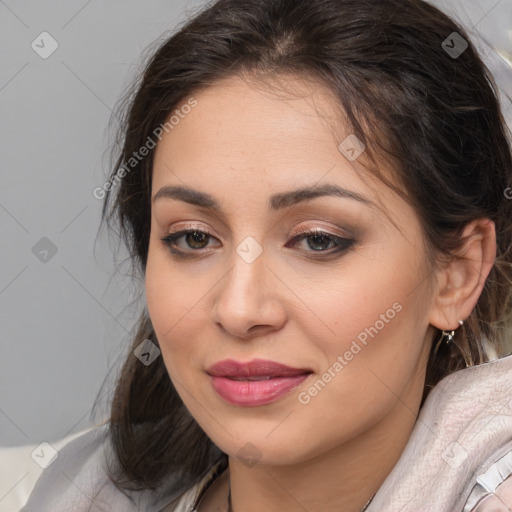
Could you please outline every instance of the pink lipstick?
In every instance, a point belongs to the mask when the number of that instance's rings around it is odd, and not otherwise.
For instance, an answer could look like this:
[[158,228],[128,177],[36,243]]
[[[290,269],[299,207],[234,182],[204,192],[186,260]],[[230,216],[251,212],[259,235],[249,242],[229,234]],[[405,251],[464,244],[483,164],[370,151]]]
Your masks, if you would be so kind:
[[313,371],[309,369],[293,368],[273,361],[257,359],[244,363],[229,359],[217,362],[205,371],[211,376],[212,386],[218,394],[230,404],[244,406],[255,406],[267,404],[273,402],[301,384]]

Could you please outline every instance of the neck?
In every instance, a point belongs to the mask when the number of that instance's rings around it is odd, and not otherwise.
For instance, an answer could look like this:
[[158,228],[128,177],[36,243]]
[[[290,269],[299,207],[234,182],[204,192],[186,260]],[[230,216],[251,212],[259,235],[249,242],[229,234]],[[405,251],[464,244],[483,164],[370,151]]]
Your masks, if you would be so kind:
[[257,464],[253,466],[247,466],[239,459],[229,456],[229,465],[232,511],[257,512],[264,510],[271,512],[305,512],[338,512],[342,510],[346,512],[361,512],[382,484],[397,462],[407,443],[415,423],[422,397],[421,386],[410,385],[407,396],[398,397],[393,409],[369,429],[360,433],[347,442],[334,448],[328,447],[322,454],[292,465]]

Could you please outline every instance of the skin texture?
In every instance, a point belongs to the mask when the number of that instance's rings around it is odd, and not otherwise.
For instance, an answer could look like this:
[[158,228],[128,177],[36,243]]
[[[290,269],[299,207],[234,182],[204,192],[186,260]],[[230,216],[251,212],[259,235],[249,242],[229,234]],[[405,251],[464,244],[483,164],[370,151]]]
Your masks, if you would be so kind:
[[[198,105],[157,144],[153,170],[152,194],[169,185],[184,186],[213,195],[223,208],[220,213],[175,199],[161,198],[152,203],[151,233],[146,275],[146,295],[148,308],[170,378],[188,409],[213,442],[229,455],[233,511],[337,511],[358,512],[381,485],[402,453],[415,422],[420,405],[433,328],[454,329],[473,309],[493,260],[494,226],[485,220],[467,227],[466,259],[434,268],[428,259],[420,223],[413,209],[394,192],[362,169],[363,154],[352,163],[337,147],[351,133],[339,120],[336,98],[318,84],[288,76],[286,90],[233,76],[194,94]],[[215,362],[228,358],[244,362],[260,357],[314,372],[303,384],[271,404],[249,407],[231,405],[216,393],[205,370]],[[311,187],[332,183],[365,197],[371,204],[341,197],[319,197],[273,212],[267,206],[270,195],[302,187]],[[361,331],[385,323],[335,376],[305,405],[298,400],[299,392],[305,392],[348,350]],[[293,241],[301,229],[320,229],[330,235],[355,240],[345,250],[333,255],[335,240],[306,238]],[[174,255],[161,239],[169,234],[191,227],[212,235],[198,240],[183,235],[175,244],[188,258]],[[253,237],[264,251],[250,264],[235,250],[246,237]],[[214,505],[226,502],[227,478],[209,498]],[[401,307],[392,320],[375,324],[395,303]],[[258,463],[246,464],[243,454],[251,453]]]

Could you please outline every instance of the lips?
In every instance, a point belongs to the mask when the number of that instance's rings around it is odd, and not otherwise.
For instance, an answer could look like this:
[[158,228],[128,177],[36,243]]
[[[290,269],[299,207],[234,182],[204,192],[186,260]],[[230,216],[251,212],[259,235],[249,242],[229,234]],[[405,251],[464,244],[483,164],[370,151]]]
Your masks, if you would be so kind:
[[295,368],[272,361],[257,359],[244,363],[230,359],[218,362],[205,370],[211,378],[212,386],[219,395],[228,402],[235,405],[250,406],[262,405],[275,401],[302,383],[313,371],[307,368]]
[[243,363],[230,359],[226,359],[215,364],[207,369],[207,373],[213,376],[218,376],[232,378],[239,380],[255,380],[259,378],[267,378],[294,376],[306,373],[310,373],[313,370],[295,368],[275,362],[266,360],[258,359]]

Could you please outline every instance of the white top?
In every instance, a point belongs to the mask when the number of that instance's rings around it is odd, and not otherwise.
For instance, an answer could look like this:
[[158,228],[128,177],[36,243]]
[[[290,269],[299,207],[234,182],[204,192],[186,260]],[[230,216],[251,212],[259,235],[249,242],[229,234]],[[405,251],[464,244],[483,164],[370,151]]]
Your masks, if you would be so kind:
[[[400,458],[368,507],[366,512],[492,512],[512,510],[512,355],[455,372],[440,381],[430,392],[421,410],[408,442]],[[193,512],[207,488],[227,469],[225,458],[216,464],[197,482],[179,482],[175,475],[170,474],[164,486],[156,491],[120,492],[106,476],[104,462],[106,455],[112,456],[105,426],[87,433],[65,446],[54,463],[44,471],[22,512],[90,512],[98,510],[126,512]]]

